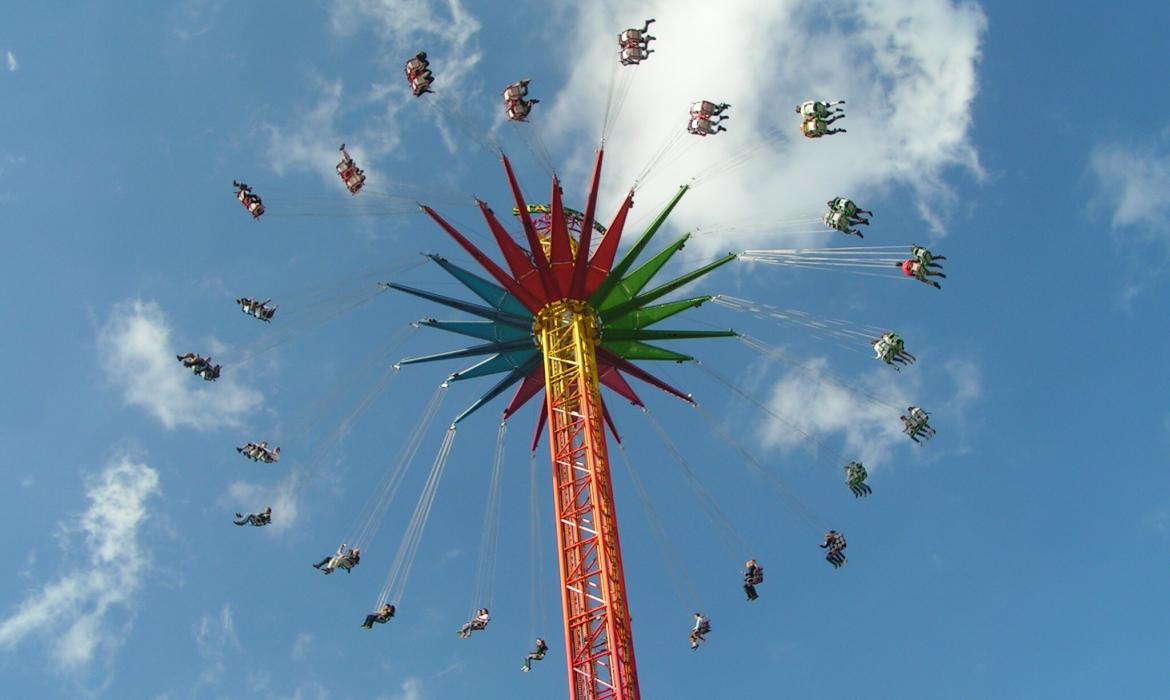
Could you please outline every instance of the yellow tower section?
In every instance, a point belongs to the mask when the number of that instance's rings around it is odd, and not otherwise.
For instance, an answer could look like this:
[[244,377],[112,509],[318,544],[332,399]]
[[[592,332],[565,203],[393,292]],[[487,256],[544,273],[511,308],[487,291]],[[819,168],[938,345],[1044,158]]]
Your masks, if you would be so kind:
[[585,301],[563,300],[546,305],[535,317],[534,332],[542,350],[553,475],[557,541],[560,552],[560,575],[562,604],[567,624],[565,629],[571,700],[637,700],[639,696],[610,470],[606,444],[596,356],[600,324],[595,311]]

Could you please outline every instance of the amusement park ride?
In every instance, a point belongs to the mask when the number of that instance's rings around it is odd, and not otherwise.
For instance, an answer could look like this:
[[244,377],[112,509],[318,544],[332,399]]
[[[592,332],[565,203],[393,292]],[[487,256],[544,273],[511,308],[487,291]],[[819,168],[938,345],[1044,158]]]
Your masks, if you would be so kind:
[[[607,229],[596,224],[595,212],[604,151],[598,150],[583,214],[564,207],[559,181],[554,177],[550,205],[529,205],[505,156],[501,157],[528,248],[514,241],[485,202],[477,203],[509,269],[504,270],[429,206],[422,209],[495,280],[495,284],[434,255],[432,259],[488,305],[472,304],[393,283],[393,288],[487,319],[481,322],[423,321],[425,325],[488,341],[465,349],[402,360],[401,365],[485,354],[488,358],[448,378],[452,381],[499,373],[508,374],[455,419],[457,423],[512,386],[520,384],[504,411],[505,420],[544,389],[545,395],[532,445],[534,450],[547,421],[554,488],[554,510],[570,696],[572,700],[635,700],[640,697],[605,430],[618,434],[599,390],[603,385],[634,404],[643,405],[626,378],[635,378],[689,402],[691,397],[634,364],[633,360],[682,362],[692,357],[653,345],[647,341],[734,336],[734,331],[664,330],[648,328],[711,299],[706,295],[659,304],[653,302],[734,259],[733,253],[649,290],[645,289],[670,258],[686,244],[685,235],[636,268],[638,258],[687,190],[684,185],[619,262],[614,263],[634,194],[630,191]],[[594,233],[601,235],[597,247],[591,246]]]
[[[494,139],[524,238],[517,241],[485,201],[475,200],[504,263],[497,263],[431,206],[419,205],[424,213],[479,264],[487,278],[433,254],[429,258],[482,301],[474,303],[395,283],[379,284],[479,318],[475,321],[424,319],[417,324],[476,339],[476,344],[445,352],[404,359],[392,367],[463,358],[483,358],[446,378],[443,384],[493,375],[504,376],[455,418],[436,459],[378,602],[363,628],[390,621],[401,596],[453,439],[455,425],[515,386],[503,413],[504,422],[544,390],[531,447],[534,454],[547,424],[550,452],[569,700],[638,700],[640,694],[606,432],[621,442],[600,387],[637,406],[645,406],[629,381],[634,379],[693,404],[691,397],[634,362],[689,362],[694,357],[658,346],[654,342],[737,336],[732,330],[665,330],[659,323],[709,301],[828,331],[875,348],[875,358],[894,368],[915,362],[898,334],[873,327],[848,328],[846,322],[814,323],[805,315],[728,297],[696,296],[661,302],[663,298],[737,258],[772,265],[858,271],[866,275],[899,274],[938,289],[943,257],[915,244],[907,260],[902,246],[752,250],[727,254],[678,277],[650,286],[663,268],[688,242],[687,233],[642,261],[643,253],[691,186],[682,185],[619,260],[618,253],[636,191],[631,188],[606,228],[596,217],[605,143],[604,134],[594,160],[583,212],[565,207],[559,178],[553,174],[548,203],[533,203],[523,195],[510,161]],[[356,537],[315,566],[329,573],[337,564],[351,570],[393,496],[441,400],[438,391],[405,446],[398,466],[384,477]],[[828,125],[844,117],[841,101],[807,101],[797,107],[803,136],[815,139],[845,131]],[[823,222],[828,228],[859,238],[872,213],[841,196],[829,201]],[[713,136],[723,131],[728,104],[699,100],[677,135]],[[619,35],[620,64],[636,65],[650,56],[650,20]],[[528,79],[510,84],[502,93],[508,120],[523,124],[539,100],[528,97]],[[414,98],[432,93],[434,78],[426,52],[419,52],[403,68]],[[901,418],[905,433],[919,445],[934,434],[927,411],[912,405]],[[351,196],[364,191],[366,175],[342,145],[337,173]],[[236,181],[236,198],[255,220],[265,215],[265,205],[249,185]],[[220,367],[193,352],[176,358],[208,382],[218,378]],[[835,569],[845,563],[843,534],[830,529],[822,546]],[[870,494],[861,462],[846,463],[846,482],[855,497]],[[263,442],[236,449],[254,459],[275,462],[280,453]],[[277,307],[242,297],[242,311],[269,322]],[[749,559],[745,589],[752,600],[763,569]],[[485,606],[460,634],[484,629],[490,617]],[[270,508],[263,514],[237,518],[236,525],[271,523]],[[702,638],[706,618],[697,613],[691,648]],[[504,431],[502,424],[492,483],[498,478]],[[530,660],[543,658],[545,643],[542,639]],[[750,347],[767,350],[762,343],[740,335]],[[296,482],[302,489],[314,466]],[[745,154],[736,154],[727,163],[741,163]],[[720,378],[744,398],[752,398]],[[459,122],[456,106],[446,105]]]

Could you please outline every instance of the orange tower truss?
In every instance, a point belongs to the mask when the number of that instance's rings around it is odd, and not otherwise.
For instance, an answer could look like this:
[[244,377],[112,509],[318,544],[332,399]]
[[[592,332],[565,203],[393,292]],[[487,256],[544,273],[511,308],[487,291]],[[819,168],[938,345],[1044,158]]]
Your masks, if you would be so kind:
[[[482,278],[438,256],[429,256],[488,305],[484,306],[396,284],[390,286],[477,317],[479,321],[423,319],[422,324],[485,341],[466,348],[402,360],[401,365],[484,355],[481,361],[447,378],[456,381],[494,374],[506,375],[455,419],[461,421],[512,386],[518,385],[504,412],[505,420],[544,389],[545,395],[532,445],[534,451],[546,421],[549,433],[569,700],[638,700],[640,696],[605,429],[620,439],[600,392],[602,385],[636,406],[643,403],[627,379],[634,378],[689,402],[690,396],[654,376],[634,361],[689,361],[692,357],[648,342],[733,336],[730,330],[661,330],[648,327],[711,299],[706,295],[656,304],[652,303],[735,258],[732,253],[651,289],[646,287],[687,240],[686,234],[634,269],[637,259],[687,190],[684,185],[618,263],[614,262],[634,193],[630,191],[607,229],[596,223],[595,213],[603,152],[597,152],[584,213],[563,207],[559,182],[554,177],[549,205],[528,205],[506,157],[501,158],[528,246],[518,245],[485,202],[477,202],[508,268],[498,265],[429,206],[422,209],[493,278]],[[594,233],[601,235],[596,247],[591,245]]]

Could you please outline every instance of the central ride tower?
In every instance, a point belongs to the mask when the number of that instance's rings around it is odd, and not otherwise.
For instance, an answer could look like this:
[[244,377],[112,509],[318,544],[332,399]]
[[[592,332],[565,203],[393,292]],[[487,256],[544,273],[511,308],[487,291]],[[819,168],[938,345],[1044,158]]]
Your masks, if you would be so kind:
[[653,303],[737,257],[731,253],[647,290],[647,286],[690,237],[686,234],[635,267],[637,260],[688,189],[683,185],[618,261],[617,252],[635,193],[629,191],[607,229],[594,220],[604,151],[597,151],[584,213],[563,207],[560,183],[554,176],[549,204],[528,204],[506,156],[501,159],[527,246],[517,241],[483,200],[476,202],[503,257],[505,270],[428,205],[421,209],[493,278],[485,279],[437,255],[428,256],[487,305],[464,301],[392,282],[390,287],[477,317],[479,321],[422,319],[419,324],[478,339],[478,344],[455,350],[400,360],[401,365],[480,356],[487,357],[447,378],[448,383],[500,373],[506,375],[454,419],[460,422],[514,385],[518,385],[502,416],[506,420],[544,389],[545,395],[532,450],[548,422],[569,700],[640,700],[629,609],[605,432],[606,426],[618,439],[615,425],[600,393],[601,385],[635,406],[644,406],[628,379],[633,378],[690,403],[691,397],[633,362],[687,362],[695,358],[649,342],[735,336],[731,330],[657,330],[649,327],[712,299],[707,295]]
[[566,299],[549,304],[536,315],[533,331],[542,351],[545,380],[546,406],[553,477],[555,515],[565,639],[571,700],[638,700],[639,692],[601,401],[597,357],[601,326],[595,310],[585,301]]

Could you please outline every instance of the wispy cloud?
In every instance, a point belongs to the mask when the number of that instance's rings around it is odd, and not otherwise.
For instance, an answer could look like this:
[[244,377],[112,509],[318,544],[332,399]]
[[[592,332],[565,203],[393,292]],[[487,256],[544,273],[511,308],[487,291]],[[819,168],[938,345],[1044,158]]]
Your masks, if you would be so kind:
[[[345,140],[351,153],[373,182],[388,182],[375,167],[378,159],[394,151],[401,141],[398,112],[414,100],[400,71],[401,65],[424,45],[433,64],[443,68],[435,89],[457,109],[463,85],[481,59],[476,40],[481,24],[456,0],[437,2],[390,0],[336,1],[331,8],[331,30],[338,36],[348,38],[370,31],[380,43],[390,79],[347,93],[343,82],[317,79],[319,96],[315,104],[291,117],[285,124],[264,124],[269,139],[269,158],[278,175],[291,171],[319,172],[338,187],[343,187],[331,168],[338,159],[337,146]],[[361,127],[350,127],[345,121],[350,114],[374,108],[381,114]],[[449,148],[455,148],[448,129],[445,133]]]
[[229,484],[226,495],[228,503],[239,512],[257,512],[270,505],[273,510],[271,524],[262,529],[268,533],[278,534],[287,530],[296,522],[299,511],[297,503],[298,485],[305,476],[297,471],[293,471],[275,484],[236,481]]
[[1170,506],[1160,506],[1146,513],[1143,519],[1146,526],[1155,532],[1161,535],[1170,535]]
[[[1090,152],[1087,172],[1094,189],[1089,208],[1097,213],[1105,212],[1110,222],[1116,252],[1128,263],[1141,259],[1142,264],[1129,264],[1125,278],[1119,286],[1119,304],[1125,310],[1165,273],[1167,263],[1151,264],[1148,251],[1163,259],[1170,248],[1170,222],[1159,214],[1170,205],[1170,126],[1159,135],[1125,144],[1116,142],[1100,143]],[[1153,251],[1143,250],[1144,246],[1153,246]]]
[[297,635],[291,648],[289,656],[291,660],[296,661],[302,660],[308,652],[311,646],[313,639],[313,635],[302,632]]
[[[947,438],[952,444],[961,443],[971,406],[984,396],[983,384],[978,366],[970,360],[954,359],[943,364],[943,372],[950,381],[950,391],[940,395],[936,390],[924,397],[923,367],[918,366],[897,376],[884,368],[855,379],[845,380],[830,372],[826,358],[817,358],[785,373],[773,386],[766,404],[785,421],[765,416],[758,433],[764,445],[789,450],[800,448],[831,451],[820,455],[831,459],[840,439],[844,456],[878,468],[888,464],[895,450],[909,443],[898,418],[908,405],[919,404],[932,413],[932,423],[956,438]],[[944,387],[946,382],[931,381],[929,387]]]
[[183,41],[189,41],[205,34],[212,30],[219,15],[226,4],[226,0],[186,0],[177,7],[178,26],[173,31],[178,38]]
[[0,152],[0,175],[4,174],[15,165],[18,170],[27,160],[23,157],[4,152]]
[[[267,131],[269,138],[269,156],[273,169],[279,174],[297,170],[315,172],[332,173],[331,166],[339,159],[338,146],[341,142],[338,133],[337,119],[342,108],[343,86],[341,80],[332,82],[317,80],[319,96],[317,102],[311,107],[298,113],[285,125],[266,124],[263,128]],[[361,162],[365,154],[356,146],[350,152]],[[330,175],[330,181],[340,179]]]
[[969,452],[971,448],[968,437],[970,417],[979,415],[971,409],[985,396],[985,385],[980,367],[973,360],[964,358],[951,358],[943,363],[942,367],[951,382],[952,392],[948,397],[931,397],[936,423],[955,437],[947,439],[961,453]]
[[881,403],[868,400],[846,386],[823,379],[822,375],[828,365],[826,358],[817,358],[804,363],[805,368],[795,368],[787,372],[773,386],[769,397],[765,402],[774,413],[784,418],[785,423],[768,416],[760,426],[760,436],[765,446],[786,449],[802,448],[816,450],[828,444],[829,439],[839,435],[844,439],[844,452],[869,466],[887,462],[894,447],[907,439],[901,432],[899,411],[912,403],[904,383],[897,383],[886,373],[874,373],[857,382],[857,390],[881,398]]
[[297,687],[293,692],[291,696],[287,695],[282,696],[295,700],[328,700],[330,693],[329,688],[314,681],[308,681]]
[[[476,40],[481,24],[458,0],[336,0],[331,11],[331,27],[338,36],[348,37],[367,31],[374,33],[393,53],[393,59],[387,58],[388,63],[397,68],[418,51],[420,46],[426,46],[429,58],[436,67],[441,66],[441,79],[436,75],[436,89],[454,93],[479,63],[481,56]],[[395,77],[404,95],[409,93],[400,72]]]
[[16,72],[21,67],[15,55],[10,49],[6,53],[6,64],[9,72]]
[[209,387],[175,360],[175,355],[187,350],[177,348],[167,318],[157,303],[140,300],[130,300],[115,305],[98,333],[97,344],[107,377],[121,389],[126,404],[145,408],[168,428],[187,427],[203,430],[217,427],[238,425],[242,418],[259,407],[263,401],[261,393],[243,382],[230,368],[224,368],[222,377]]
[[[777,221],[819,214],[825,200],[842,193],[867,205],[895,185],[911,189],[924,222],[939,233],[956,199],[946,177],[952,169],[983,177],[976,149],[970,139],[972,103],[978,90],[977,67],[987,20],[977,4],[960,0],[913,0],[896,4],[871,0],[842,0],[828,3],[683,0],[652,0],[635,12],[616,0],[602,2],[576,3],[566,19],[561,56],[570,66],[569,80],[546,111],[533,118],[548,125],[555,141],[568,134],[590,149],[597,142],[616,55],[614,35],[624,26],[640,26],[642,18],[656,16],[654,53],[633,75],[634,84],[607,144],[608,199],[617,201],[665,138],[683,127],[689,102],[703,98],[731,103],[729,132],[705,139],[684,134],[685,153],[650,175],[642,187],[642,201],[660,202],[691,176],[764,143],[771,132],[779,139],[744,164],[701,183],[673,218],[684,227],[727,224],[727,212],[750,211],[758,222]],[[848,133],[818,140],[803,139],[793,107],[805,99],[846,99]],[[735,235],[711,233],[695,242],[706,251],[757,247],[784,238],[777,233],[736,231]]]
[[[346,96],[344,83],[340,80],[331,81],[315,78],[318,99],[311,106],[295,112],[283,124],[267,123],[260,126],[267,137],[267,155],[272,168],[279,176],[294,173],[316,173],[328,186],[345,193],[345,187],[334,168],[340,158],[339,146],[345,142],[348,152],[365,172],[371,183],[378,183],[379,188],[386,188],[391,180],[376,167],[377,160],[393,152],[400,142],[396,115],[405,103],[386,97],[384,87],[372,87],[372,96]],[[361,126],[349,126],[348,116],[374,103],[382,114]],[[279,204],[275,196],[267,200]]]
[[422,681],[416,677],[409,677],[401,683],[399,693],[391,697],[391,700],[420,700],[424,697]]
[[1148,236],[1154,234],[1170,237],[1170,224],[1162,213],[1170,203],[1170,141],[1168,132],[1162,139],[1142,144],[1126,145],[1115,143],[1100,144],[1091,151],[1088,170],[1095,180],[1097,192],[1096,201],[1110,212],[1113,229],[1130,229]]
[[944,367],[955,384],[955,393],[951,401],[965,406],[983,396],[983,386],[980,372],[977,365],[968,360],[955,359],[945,362]]
[[239,640],[235,633],[232,609],[231,604],[225,604],[217,614],[204,614],[195,628],[195,638],[198,651],[205,664],[201,679],[201,684],[217,684],[224,672],[228,655],[240,648]]
[[[22,600],[13,614],[0,622],[0,650],[10,651],[33,635],[44,638],[57,665],[71,671],[88,666],[98,652],[112,653],[130,631],[137,594],[151,568],[151,552],[140,540],[142,528],[150,516],[149,501],[159,490],[159,475],[154,469],[127,456],[122,456],[109,463],[101,473],[88,481],[86,492],[90,507],[76,520],[76,525],[64,526],[65,533],[82,533],[88,556],[72,557],[80,563]],[[122,611],[115,620],[110,619],[116,610]]]

